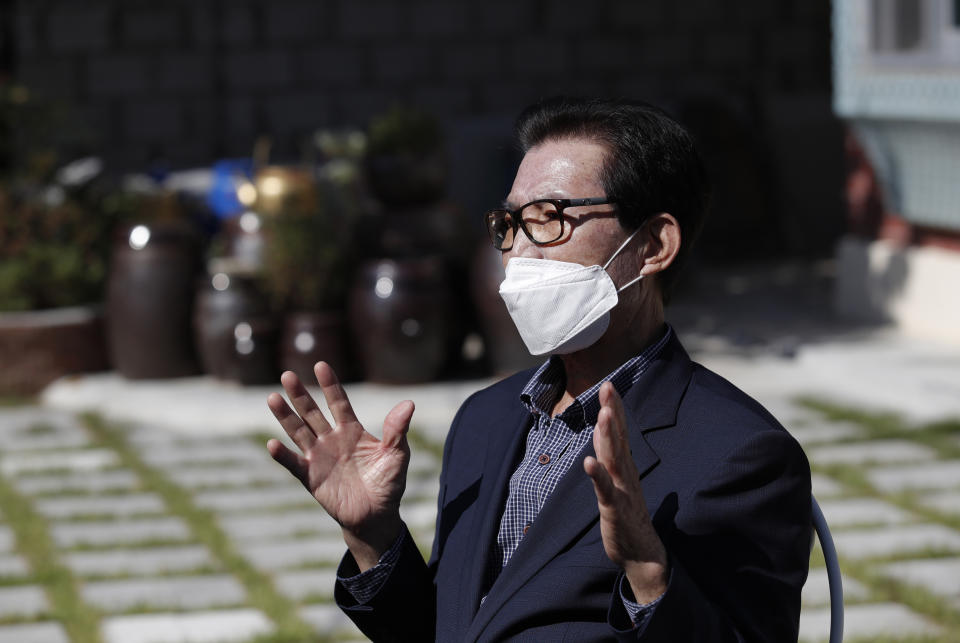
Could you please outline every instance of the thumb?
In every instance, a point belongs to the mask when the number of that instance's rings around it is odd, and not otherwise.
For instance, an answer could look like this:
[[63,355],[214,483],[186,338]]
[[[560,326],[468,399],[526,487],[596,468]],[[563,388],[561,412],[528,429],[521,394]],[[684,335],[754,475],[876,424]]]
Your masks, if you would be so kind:
[[584,469],[588,476],[592,479],[598,502],[601,506],[612,504],[615,491],[615,486],[609,473],[601,462],[589,455],[584,461]]
[[383,428],[383,446],[390,448],[398,448],[409,429],[410,423],[415,407],[413,402],[409,400],[405,400],[395,405],[387,415],[384,421]]

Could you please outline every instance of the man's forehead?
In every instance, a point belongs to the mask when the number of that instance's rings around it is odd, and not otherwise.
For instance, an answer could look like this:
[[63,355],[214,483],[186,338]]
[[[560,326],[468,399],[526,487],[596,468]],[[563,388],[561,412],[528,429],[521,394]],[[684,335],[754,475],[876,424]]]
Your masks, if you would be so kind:
[[551,198],[569,198],[602,196],[602,183],[599,178],[604,158],[605,148],[594,141],[586,139],[547,140],[529,149],[520,164],[510,193],[505,200],[504,206],[515,208],[536,199]]
[[508,196],[501,204],[502,207],[509,209],[515,209],[520,207],[535,200],[546,199],[561,199],[570,198],[570,195],[564,190],[555,189],[553,190],[548,190],[538,196],[535,196],[529,199],[520,200],[511,198],[512,195]]

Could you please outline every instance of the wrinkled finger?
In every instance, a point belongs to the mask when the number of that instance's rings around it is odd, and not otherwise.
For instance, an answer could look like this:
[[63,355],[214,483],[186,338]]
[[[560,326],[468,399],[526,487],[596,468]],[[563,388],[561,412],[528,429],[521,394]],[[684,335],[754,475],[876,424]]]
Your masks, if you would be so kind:
[[627,420],[625,410],[623,406],[622,400],[612,383],[608,381],[602,385],[599,394],[600,403],[602,408],[605,407],[610,409],[613,415],[613,433],[614,437],[620,444],[629,449],[627,438]]
[[314,400],[296,374],[291,371],[286,371],[281,376],[281,383],[295,409],[302,419],[315,434],[319,435],[331,430],[331,426]]
[[321,361],[314,366],[314,371],[336,426],[342,426],[349,423],[359,423],[345,392],[335,372],[328,363]]
[[608,462],[612,459],[613,453],[613,446],[610,433],[610,410],[601,408],[598,415],[593,434],[593,444],[597,459],[604,463]]
[[587,456],[584,461],[584,470],[593,482],[595,491],[599,505],[612,505],[615,492],[615,485],[609,473],[601,462],[591,456]]
[[[629,463],[623,458],[630,459],[629,451],[630,447],[622,443],[617,436],[613,412],[608,408],[602,408],[597,416],[597,424],[593,430],[593,450],[597,453],[597,458],[609,474],[616,485],[623,479],[624,472],[629,470]],[[625,457],[623,451],[627,452]]]
[[620,397],[611,383],[607,382],[600,389],[601,410],[599,415],[607,414],[612,450],[613,460],[616,464],[615,476],[628,469],[632,460],[627,433],[627,421],[625,411]]
[[384,421],[382,438],[384,447],[392,448],[396,448],[400,446],[409,429],[410,423],[414,409],[414,403],[408,399],[397,404],[387,415]]
[[291,410],[284,398],[277,393],[271,393],[267,399],[267,405],[286,433],[303,452],[309,450],[318,438],[312,429],[304,423],[300,416]]
[[283,443],[276,439],[272,439],[267,442],[267,449],[271,456],[275,460],[283,466],[303,484],[307,487],[307,469],[308,465],[305,459],[288,448]]

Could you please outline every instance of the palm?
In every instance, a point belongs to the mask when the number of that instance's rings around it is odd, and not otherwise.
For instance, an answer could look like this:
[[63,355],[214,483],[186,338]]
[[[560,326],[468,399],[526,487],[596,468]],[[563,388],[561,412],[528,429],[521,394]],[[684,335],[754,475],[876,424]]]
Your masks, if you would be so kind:
[[270,394],[268,405],[288,435],[299,448],[302,455],[290,450],[277,440],[271,440],[267,445],[271,455],[297,477],[323,507],[346,531],[356,534],[375,532],[382,526],[399,521],[399,504],[404,489],[409,452],[405,436],[413,410],[413,403],[401,402],[387,415],[383,427],[383,439],[378,439],[365,430],[356,417],[343,389],[330,367],[321,361],[316,368],[316,374],[334,422],[329,422],[294,373],[284,373],[281,381],[296,411],[292,411],[280,395]]
[[367,517],[398,510],[404,488],[409,449],[383,449],[383,443],[356,423],[356,427],[342,427],[343,435],[331,435],[320,438],[303,454],[307,464],[304,484],[314,497],[340,524],[349,529],[359,527]]

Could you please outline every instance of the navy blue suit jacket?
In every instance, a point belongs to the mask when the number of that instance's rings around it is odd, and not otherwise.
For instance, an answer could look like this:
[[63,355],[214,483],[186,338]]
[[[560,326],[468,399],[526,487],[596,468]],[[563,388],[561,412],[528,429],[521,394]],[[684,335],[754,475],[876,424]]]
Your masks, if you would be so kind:
[[[692,361],[675,338],[624,397],[632,454],[641,476],[646,503],[658,533],[668,552],[671,568],[669,587],[641,635],[632,630],[616,589],[621,571],[608,559],[602,546],[595,493],[579,462],[594,449],[588,444],[550,497],[506,567],[490,586],[487,572],[507,494],[508,481],[522,454],[531,418],[518,396],[533,371],[519,373],[471,396],[457,413],[445,446],[436,534],[430,561],[426,564],[409,537],[399,561],[377,596],[361,606],[338,583],[336,601],[371,640],[428,641],[571,641],[630,640],[653,641],[793,641],[797,640],[801,589],[807,574],[811,537],[810,470],[800,445],[758,403],[720,377]],[[356,574],[355,564],[347,553],[338,573]]]

